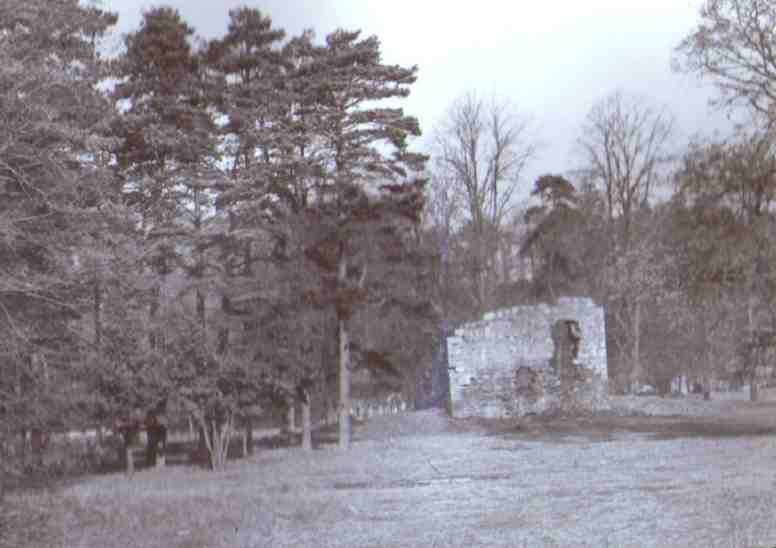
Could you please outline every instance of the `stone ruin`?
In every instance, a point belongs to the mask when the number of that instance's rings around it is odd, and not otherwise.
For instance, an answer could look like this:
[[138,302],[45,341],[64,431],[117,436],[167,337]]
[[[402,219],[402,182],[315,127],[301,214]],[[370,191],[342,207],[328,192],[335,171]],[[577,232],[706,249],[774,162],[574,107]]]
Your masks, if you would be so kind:
[[470,323],[459,328],[447,340],[450,387],[450,408],[453,418],[513,418],[527,415],[560,412],[578,413],[606,406],[607,390],[607,354],[603,308],[586,298],[562,298],[554,305],[520,306],[488,313],[481,321]]

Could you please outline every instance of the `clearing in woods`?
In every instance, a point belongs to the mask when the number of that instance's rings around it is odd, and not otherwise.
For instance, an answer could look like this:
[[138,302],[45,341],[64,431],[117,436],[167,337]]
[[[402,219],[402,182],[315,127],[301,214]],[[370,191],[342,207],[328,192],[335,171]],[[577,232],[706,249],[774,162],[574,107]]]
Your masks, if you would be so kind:
[[50,493],[15,494],[8,501],[6,528],[16,519],[40,521],[13,538],[14,546],[100,548],[341,547],[596,546],[771,547],[776,545],[776,403],[768,401],[751,405],[742,394],[708,402],[693,399],[627,398],[623,404],[662,415],[506,422],[456,421],[434,411],[377,418],[358,428],[355,446],[346,453],[325,445],[309,455],[298,449],[259,450],[253,458],[234,462],[220,475],[187,466],[141,472],[130,479],[120,474],[89,478]]

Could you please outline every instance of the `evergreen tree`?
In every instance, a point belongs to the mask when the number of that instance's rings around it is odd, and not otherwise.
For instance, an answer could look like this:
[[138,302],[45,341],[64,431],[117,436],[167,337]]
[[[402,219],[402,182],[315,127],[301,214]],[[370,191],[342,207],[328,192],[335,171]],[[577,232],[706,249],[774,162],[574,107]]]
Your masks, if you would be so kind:
[[326,45],[318,50],[306,70],[314,97],[314,123],[323,155],[321,181],[312,213],[317,221],[318,235],[307,248],[307,255],[318,268],[321,284],[314,297],[334,308],[338,324],[339,442],[344,449],[350,445],[350,399],[351,343],[350,321],[355,311],[368,298],[371,264],[368,234],[376,235],[388,218],[418,221],[422,207],[423,180],[414,175],[424,167],[425,157],[408,151],[407,137],[420,135],[417,119],[405,115],[402,109],[382,107],[379,101],[405,98],[409,93],[409,86],[415,82],[417,69],[383,64],[377,37],[360,39],[360,33],[340,30],[327,36]]
[[525,221],[533,225],[533,229],[527,236],[521,247],[521,255],[536,254],[541,260],[539,269],[535,276],[536,283],[541,284],[537,292],[547,295],[553,300],[561,293],[571,294],[585,290],[580,286],[585,274],[584,262],[586,243],[583,239],[585,219],[577,206],[576,188],[562,176],[552,175],[545,175],[537,179],[532,195],[540,198],[540,205],[527,209]]
[[[213,393],[218,393],[217,383],[221,380],[222,355],[210,356],[214,344],[207,316],[207,298],[220,282],[220,267],[214,247],[221,240],[215,215],[215,189],[222,179],[215,106],[219,104],[221,91],[218,81],[208,73],[205,61],[206,45],[194,47],[194,31],[173,8],[160,7],[145,12],[140,28],[125,37],[126,50],[115,63],[115,76],[120,80],[112,96],[124,110],[114,126],[121,145],[116,150],[119,172],[124,179],[126,201],[137,210],[143,239],[143,262],[151,279],[147,296],[149,324],[147,351],[134,375],[135,386],[148,387],[148,392],[139,395],[138,407],[147,412],[162,411],[167,400],[176,399],[207,427],[215,408]],[[191,321],[199,325],[197,340],[202,348],[196,349],[198,381],[210,385],[195,392],[187,383],[190,377],[179,372],[187,355],[181,348],[179,337],[191,337]],[[208,396],[200,397],[203,389]]]
[[97,52],[97,40],[117,20],[113,14],[82,6],[76,0],[10,1],[0,4],[0,193],[0,380],[2,387],[0,401],[4,439],[21,429],[38,430],[72,424],[86,396],[78,390],[81,343],[74,326],[85,313],[79,295],[79,280],[84,271],[83,251],[100,218],[109,214],[101,209],[105,194],[110,194],[109,177],[100,160],[103,143],[98,136],[107,105],[95,88],[103,68]]

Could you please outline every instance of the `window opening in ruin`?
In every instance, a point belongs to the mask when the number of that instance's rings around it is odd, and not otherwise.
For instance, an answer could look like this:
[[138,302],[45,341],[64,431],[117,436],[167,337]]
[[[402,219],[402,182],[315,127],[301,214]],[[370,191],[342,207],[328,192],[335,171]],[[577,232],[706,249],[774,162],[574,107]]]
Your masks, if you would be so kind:
[[578,322],[574,320],[565,320],[567,326],[569,339],[571,340],[572,346],[572,358],[575,362],[577,360],[580,346],[581,338],[581,329]]
[[563,319],[556,322],[551,329],[551,336],[553,341],[554,347],[553,355],[551,364],[553,369],[560,377],[562,382],[572,380],[577,377],[578,356],[582,337],[581,329],[578,322],[572,319]]

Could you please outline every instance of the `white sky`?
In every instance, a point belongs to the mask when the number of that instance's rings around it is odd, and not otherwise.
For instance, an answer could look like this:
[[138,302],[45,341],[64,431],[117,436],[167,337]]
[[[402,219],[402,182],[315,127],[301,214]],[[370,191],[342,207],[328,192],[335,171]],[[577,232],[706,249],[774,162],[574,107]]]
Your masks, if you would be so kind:
[[[523,188],[528,192],[539,174],[565,172],[580,165],[581,159],[574,144],[586,115],[597,100],[616,90],[647,97],[654,107],[664,106],[676,117],[678,147],[692,134],[727,128],[724,114],[711,111],[706,103],[714,91],[693,78],[672,73],[670,63],[675,47],[697,24],[701,0],[480,0],[474,3],[455,0],[169,0],[163,4],[176,7],[198,34],[210,39],[226,32],[229,9],[242,5],[259,8],[291,36],[312,27],[320,39],[335,28],[362,29],[364,35],[376,34],[382,41],[384,62],[419,66],[419,78],[404,106],[405,112],[418,117],[425,136],[429,136],[453,99],[470,90],[507,99],[522,113],[533,118],[533,134],[540,143],[539,153],[524,173]],[[124,33],[138,28],[142,11],[160,3],[141,0],[103,0],[103,6],[120,14],[118,31]]]

